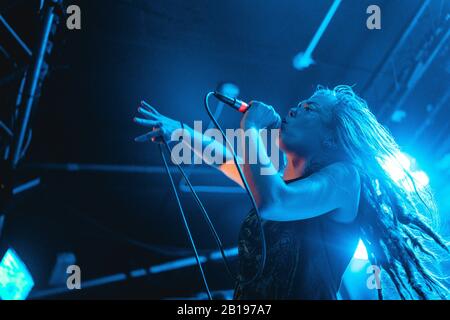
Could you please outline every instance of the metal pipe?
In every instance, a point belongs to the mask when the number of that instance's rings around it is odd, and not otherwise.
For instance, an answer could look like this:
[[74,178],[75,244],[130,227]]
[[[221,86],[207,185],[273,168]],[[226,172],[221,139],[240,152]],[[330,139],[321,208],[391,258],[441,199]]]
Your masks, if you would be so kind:
[[26,44],[14,30],[8,23],[0,13],[0,21],[5,27],[17,42],[20,46],[26,53],[29,57],[32,57],[32,52]]
[[19,135],[15,140],[13,151],[12,165],[14,169],[19,162],[26,133],[33,104],[35,100],[36,89],[38,84],[50,33],[53,23],[55,15],[55,5],[48,5],[45,12],[43,28],[38,43],[36,52],[33,56],[31,67],[30,77],[27,79],[24,92],[25,104],[23,108],[23,118],[18,132],[14,132]]

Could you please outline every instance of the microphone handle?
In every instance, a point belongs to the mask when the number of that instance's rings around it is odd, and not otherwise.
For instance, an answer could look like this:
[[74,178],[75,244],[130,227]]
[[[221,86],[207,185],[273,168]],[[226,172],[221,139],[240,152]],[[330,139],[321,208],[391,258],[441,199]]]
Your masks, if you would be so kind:
[[217,92],[214,92],[214,96],[219,100],[235,109],[236,110],[242,113],[244,113],[250,108],[249,104],[245,103],[245,102],[238,99],[229,97]]
[[[236,98],[232,98],[228,96],[222,94],[216,91],[217,92],[213,92],[213,95],[220,101],[238,111],[242,113],[244,113],[252,106],[247,103]],[[281,126],[281,119],[278,115],[277,123],[270,127],[273,129],[279,129]]]

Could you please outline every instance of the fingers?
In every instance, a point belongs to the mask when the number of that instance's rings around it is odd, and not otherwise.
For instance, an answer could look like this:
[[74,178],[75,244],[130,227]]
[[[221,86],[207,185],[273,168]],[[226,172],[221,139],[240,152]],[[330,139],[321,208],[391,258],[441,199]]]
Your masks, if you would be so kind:
[[281,127],[281,125],[282,121],[280,116],[276,113],[275,114],[276,120],[273,125],[273,128],[276,129],[280,129]]
[[248,103],[249,105],[250,106],[258,108],[259,107],[265,107],[269,109],[273,109],[273,107],[264,103],[260,101],[253,100]]
[[255,106],[260,102],[258,101],[253,100],[248,103],[249,107]]
[[145,127],[152,127],[152,128],[156,127],[160,127],[161,125],[162,124],[158,121],[157,121],[146,119],[135,117],[134,120],[134,122]]
[[146,102],[145,101],[141,101],[141,107],[142,107],[157,115],[159,115],[159,112],[154,108]]
[[155,120],[157,119],[157,115],[154,113],[150,112],[142,107],[139,107],[138,110],[139,113],[144,116],[151,119]]
[[139,136],[134,139],[137,142],[142,142],[153,141],[153,142],[161,140],[164,133],[160,126],[162,126],[161,122],[157,120],[160,115],[158,111],[150,105],[144,101],[141,101],[140,108],[139,106],[138,111],[145,119],[141,117],[135,117],[134,122],[142,126],[147,127],[151,127],[153,130],[150,132],[143,135]]
[[140,142],[155,141],[155,138],[159,137],[162,133],[161,129],[157,129],[155,130],[150,132],[146,134],[139,136],[134,139],[136,142]]

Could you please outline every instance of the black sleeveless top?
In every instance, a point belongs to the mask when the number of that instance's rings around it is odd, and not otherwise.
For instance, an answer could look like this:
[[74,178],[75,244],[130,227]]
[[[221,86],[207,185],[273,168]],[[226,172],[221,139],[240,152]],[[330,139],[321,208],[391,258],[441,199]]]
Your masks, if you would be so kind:
[[[304,220],[282,222],[263,220],[264,233],[266,240],[267,253],[265,267],[261,276],[249,284],[237,283],[234,294],[234,299],[276,299],[335,300],[342,276],[356,249],[359,239],[359,227],[356,219],[351,223],[347,224],[335,222],[330,218],[328,213],[317,217]],[[260,230],[256,214],[253,209],[243,222],[239,235],[239,262],[240,266],[239,277],[241,281],[251,279],[257,272],[261,258],[261,247]]]

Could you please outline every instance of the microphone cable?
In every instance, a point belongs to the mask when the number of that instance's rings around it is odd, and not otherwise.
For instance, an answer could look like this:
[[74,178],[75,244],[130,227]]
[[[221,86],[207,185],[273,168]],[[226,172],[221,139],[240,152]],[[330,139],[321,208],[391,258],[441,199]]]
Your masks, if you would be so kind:
[[[183,208],[181,204],[180,198],[177,190],[165,156],[164,151],[160,143],[159,148],[164,164],[167,173],[169,177],[170,183],[176,198],[180,213],[182,217],[183,223],[194,253],[196,261],[200,270],[201,275],[209,300],[212,300],[212,296],[206,279],[200,258],[198,254],[197,249],[190,230]],[[168,147],[167,143],[164,139],[165,146]]]
[[[239,164],[237,156],[233,149],[233,147],[227,138],[225,133],[210,109],[209,104],[209,99],[215,92],[209,92],[205,97],[204,102],[205,108],[211,120],[215,126],[220,132],[226,143],[227,150],[228,148],[233,157],[233,160],[235,164],[245,189],[250,199],[258,220],[258,225],[260,230],[261,244],[261,260],[259,264],[258,269],[254,276],[248,280],[242,281],[239,279],[236,280],[242,285],[246,285],[251,283],[261,276],[265,267],[267,252],[265,237],[261,216],[252,193],[245,177]],[[221,255],[225,258],[224,254]]]
[[[233,280],[236,280],[236,277],[231,270],[230,264],[226,256],[222,242],[213,224],[204,206],[189,179],[182,167],[178,164],[175,164],[181,174],[186,182],[192,194],[197,205],[200,209],[203,216],[206,221],[215,240],[218,248],[221,254],[224,261],[225,266],[228,273]],[[164,144],[170,154],[172,153],[172,150],[165,139]]]
[[[215,92],[210,92],[205,96],[204,103],[207,113],[214,125],[220,132],[226,143],[226,151],[228,148],[233,157],[233,159],[245,189],[250,199],[258,220],[258,225],[260,230],[261,240],[261,259],[256,273],[250,280],[242,280],[233,274],[221,240],[203,204],[197,194],[189,179],[183,169],[179,164],[175,164],[189,188],[197,205],[200,209],[203,216],[206,221],[219,249],[227,271],[233,280],[243,285],[250,284],[262,275],[265,266],[267,251],[265,237],[261,216],[250,188],[241,168],[236,154],[224,131],[211,111],[209,105],[209,99]],[[173,191],[175,195],[182,218],[184,227],[189,238],[206,290],[209,299],[212,300],[212,298],[203,268],[199,257],[198,252],[189,227],[180,199],[179,195],[177,190],[161,144],[159,144],[160,152],[164,163],[165,169],[169,177]],[[163,143],[170,155],[172,150],[164,138]]]

